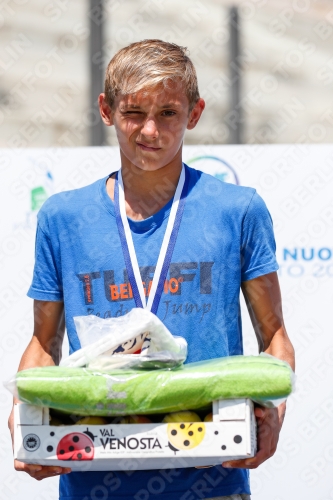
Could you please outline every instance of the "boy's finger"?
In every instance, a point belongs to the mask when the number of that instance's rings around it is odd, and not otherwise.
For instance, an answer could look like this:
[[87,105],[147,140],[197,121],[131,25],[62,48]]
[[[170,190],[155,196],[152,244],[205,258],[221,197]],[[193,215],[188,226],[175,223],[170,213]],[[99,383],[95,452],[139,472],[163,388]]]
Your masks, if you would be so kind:
[[70,468],[61,467],[57,466],[43,466],[36,464],[28,464],[21,462],[15,460],[15,469],[18,471],[22,471],[27,473],[36,479],[42,479],[44,478],[62,474],[67,474],[71,472]]
[[24,471],[29,473],[32,472],[37,472],[42,470],[42,466],[37,464],[26,464],[26,463],[15,460],[14,463],[15,470],[20,471]]
[[42,470],[35,473],[31,476],[37,480],[41,480],[46,478],[53,477],[60,475],[67,474],[71,472],[71,469],[67,468],[62,468],[54,469],[51,467],[46,467],[42,469]]

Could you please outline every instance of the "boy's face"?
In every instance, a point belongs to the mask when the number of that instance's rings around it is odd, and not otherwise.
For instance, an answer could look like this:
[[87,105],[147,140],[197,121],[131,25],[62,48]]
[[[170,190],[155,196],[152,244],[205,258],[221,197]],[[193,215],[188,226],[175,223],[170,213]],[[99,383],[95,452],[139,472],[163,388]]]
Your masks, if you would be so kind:
[[150,171],[157,170],[167,165],[181,157],[181,151],[185,130],[194,128],[200,117],[205,105],[201,98],[190,113],[188,99],[182,87],[171,82],[166,89],[160,87],[150,90],[140,91],[134,94],[117,96],[111,109],[105,101],[103,93],[100,97],[100,110],[104,123],[115,126],[123,163],[128,161],[143,170]]

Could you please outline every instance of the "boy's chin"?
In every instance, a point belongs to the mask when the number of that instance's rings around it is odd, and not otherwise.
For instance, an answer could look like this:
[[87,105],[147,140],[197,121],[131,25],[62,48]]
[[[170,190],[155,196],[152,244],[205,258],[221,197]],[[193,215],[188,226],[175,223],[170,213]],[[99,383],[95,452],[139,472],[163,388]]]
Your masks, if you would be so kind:
[[164,167],[168,164],[168,162],[162,163],[164,162],[159,162],[145,163],[135,162],[134,165],[141,170],[145,172],[153,172],[159,170]]
[[133,151],[129,151],[120,147],[120,149],[122,164],[123,169],[130,168],[133,166],[142,171],[147,172],[153,172],[161,169],[174,162],[178,167],[179,159],[181,162],[181,150],[175,151],[159,151],[159,153],[151,153],[141,152],[141,151],[137,154],[133,154]]
[[[135,157],[137,158],[130,159],[130,163],[136,167],[144,172],[153,172],[161,169],[171,163],[172,159],[166,158],[168,159],[152,159],[148,161],[147,160],[146,158],[139,158]],[[126,169],[126,163],[124,164],[123,162],[123,167],[125,166]]]

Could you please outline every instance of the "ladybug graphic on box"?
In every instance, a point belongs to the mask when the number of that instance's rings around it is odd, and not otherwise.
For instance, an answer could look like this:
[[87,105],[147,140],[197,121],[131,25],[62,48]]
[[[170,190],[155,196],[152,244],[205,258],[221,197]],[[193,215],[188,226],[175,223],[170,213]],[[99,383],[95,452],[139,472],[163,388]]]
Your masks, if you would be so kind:
[[66,435],[59,441],[57,448],[57,456],[58,460],[73,461],[94,460],[94,435],[88,430],[83,433],[77,432],[73,432]]
[[172,423],[168,424],[167,428],[167,432],[169,441],[168,445],[170,449],[174,451],[175,453],[180,450],[192,449],[200,445],[204,438],[206,429],[204,423],[200,422],[201,423]]

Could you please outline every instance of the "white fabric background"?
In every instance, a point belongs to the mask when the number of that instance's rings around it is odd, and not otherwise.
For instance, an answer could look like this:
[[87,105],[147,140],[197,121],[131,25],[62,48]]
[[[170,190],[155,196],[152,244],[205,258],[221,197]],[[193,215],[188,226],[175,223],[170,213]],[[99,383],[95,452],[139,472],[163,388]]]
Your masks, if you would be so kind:
[[[332,381],[333,367],[332,315],[333,307],[333,145],[210,146],[200,145],[185,148],[184,161],[199,157],[206,158],[189,163],[231,182],[235,181],[234,171],[242,185],[255,187],[266,202],[274,221],[286,326],[297,353],[297,390],[288,402],[288,410],[278,449],[274,457],[252,473],[252,500],[290,500],[294,498],[325,500],[333,499],[331,472],[333,461],[333,439],[332,435],[333,397]],[[48,195],[63,190],[84,186],[121,166],[117,148],[103,148],[0,150],[1,199],[0,272],[0,312],[2,332],[0,338],[0,380],[5,380],[15,373],[20,358],[32,334],[32,302],[25,294],[30,284],[33,266],[36,211],[31,210],[31,190],[41,186]],[[57,498],[57,478],[36,482],[23,473],[16,473],[13,468],[7,420],[11,405],[11,395],[0,386],[0,500],[51,500]],[[243,319],[245,354],[256,354],[256,340],[245,309]],[[226,161],[230,168],[219,160]],[[210,155],[219,159],[208,159]]]

